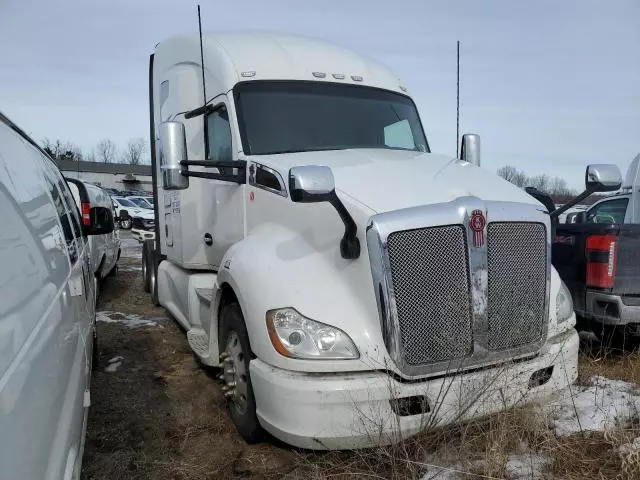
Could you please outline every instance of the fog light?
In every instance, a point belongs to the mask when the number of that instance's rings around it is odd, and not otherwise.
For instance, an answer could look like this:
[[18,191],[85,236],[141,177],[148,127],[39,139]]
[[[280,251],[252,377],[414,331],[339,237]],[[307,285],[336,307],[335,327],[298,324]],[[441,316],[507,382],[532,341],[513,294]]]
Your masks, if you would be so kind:
[[554,366],[552,366],[542,369],[538,370],[531,375],[529,382],[529,389],[541,386],[548,382],[553,374]]

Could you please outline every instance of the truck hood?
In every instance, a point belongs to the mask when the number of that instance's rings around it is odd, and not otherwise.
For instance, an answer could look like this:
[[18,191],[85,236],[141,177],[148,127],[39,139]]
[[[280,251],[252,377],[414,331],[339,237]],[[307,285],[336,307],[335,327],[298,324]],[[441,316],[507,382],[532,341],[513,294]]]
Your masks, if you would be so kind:
[[303,165],[325,165],[332,168],[337,191],[351,197],[377,213],[436,203],[447,202],[463,196],[475,196],[483,200],[519,202],[540,205],[537,201],[521,189],[486,170],[448,156],[411,151],[378,149],[353,149],[345,150],[292,153],[254,157],[255,161],[265,164],[280,171],[285,180],[291,167]]

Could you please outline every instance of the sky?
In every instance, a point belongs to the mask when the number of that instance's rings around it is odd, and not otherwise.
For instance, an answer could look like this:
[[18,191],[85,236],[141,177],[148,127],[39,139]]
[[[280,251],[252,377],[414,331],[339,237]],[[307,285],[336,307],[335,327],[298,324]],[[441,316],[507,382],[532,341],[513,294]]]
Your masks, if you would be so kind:
[[[558,0],[526,1],[504,0],[392,0],[235,0],[231,2],[200,0],[204,31],[269,30],[324,38],[385,63],[404,81],[417,105],[433,152],[456,155],[456,41],[461,40],[461,131],[481,135],[483,167],[493,171],[506,163],[530,173],[564,177],[572,188],[581,189],[586,165],[593,163],[615,163],[624,171],[640,150],[640,0]],[[0,110],[39,142],[45,138],[72,141],[86,151],[106,137],[123,146],[131,137],[148,137],[148,59],[158,41],[176,33],[197,32],[196,2],[185,0],[58,0],[0,0]]]

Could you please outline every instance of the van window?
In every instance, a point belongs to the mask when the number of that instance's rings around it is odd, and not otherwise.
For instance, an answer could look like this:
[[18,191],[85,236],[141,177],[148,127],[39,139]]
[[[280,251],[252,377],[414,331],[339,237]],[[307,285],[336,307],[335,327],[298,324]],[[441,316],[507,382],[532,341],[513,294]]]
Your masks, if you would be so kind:
[[232,161],[232,148],[231,133],[228,115],[226,107],[222,106],[209,114],[207,118],[208,152],[208,159],[215,161]]
[[604,201],[596,205],[590,209],[587,215],[587,223],[597,223],[620,224],[624,223],[624,220],[628,203],[628,198],[619,198],[616,199]]
[[[73,265],[78,260],[79,248],[76,238],[81,239],[82,237],[78,219],[73,213],[78,211],[72,198],[70,192],[66,189],[60,190],[58,186],[65,182],[60,175],[57,175],[53,166],[47,165],[45,160],[45,172],[44,176],[47,188],[51,196],[62,227],[70,260]],[[70,204],[71,208],[67,210],[66,201],[63,194],[66,190],[73,203]],[[60,177],[60,182],[56,182],[58,176]]]

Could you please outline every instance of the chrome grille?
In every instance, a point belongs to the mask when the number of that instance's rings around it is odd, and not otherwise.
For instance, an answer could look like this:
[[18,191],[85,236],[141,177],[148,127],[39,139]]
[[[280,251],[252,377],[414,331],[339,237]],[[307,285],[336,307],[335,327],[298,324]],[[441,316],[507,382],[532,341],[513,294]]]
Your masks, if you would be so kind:
[[410,366],[461,358],[471,354],[473,347],[469,275],[465,229],[459,225],[452,225],[400,231],[389,234],[387,242],[389,261],[404,360]]
[[546,297],[547,253],[546,230],[544,224],[517,222],[496,222],[488,224],[487,231],[488,299],[488,346],[490,350],[503,350],[539,341],[544,331]]

